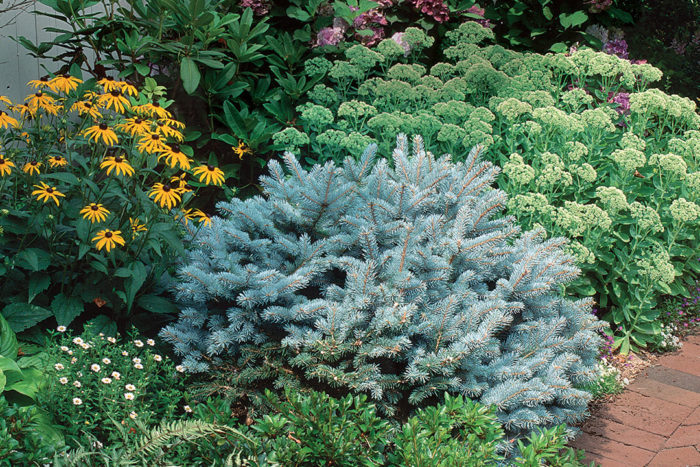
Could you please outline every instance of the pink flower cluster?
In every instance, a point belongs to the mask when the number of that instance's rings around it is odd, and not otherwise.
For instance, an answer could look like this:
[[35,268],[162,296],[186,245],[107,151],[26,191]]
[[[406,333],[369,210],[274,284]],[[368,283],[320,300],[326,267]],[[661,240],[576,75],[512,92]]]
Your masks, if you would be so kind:
[[[359,15],[359,16],[354,19],[353,26],[356,31],[371,30],[373,35],[356,34],[356,39],[363,43],[364,45],[369,46],[375,45],[385,37],[385,31],[383,27],[389,24],[384,14],[380,8],[375,8]],[[385,2],[386,6],[391,6],[391,1]]]
[[608,9],[612,4],[612,0],[590,0],[585,3],[590,5],[589,10],[592,13],[599,13]]
[[316,39],[313,45],[316,47],[329,45],[334,46],[345,40],[345,32],[347,31],[348,27],[347,23],[341,18],[334,18],[333,25],[329,27],[322,28],[317,34]]
[[414,7],[424,14],[429,16],[439,23],[445,22],[449,20],[449,10],[447,5],[441,0],[409,0],[409,3],[412,3]]
[[475,4],[466,11],[466,13],[474,14],[479,16],[483,19],[471,19],[485,27],[490,28],[491,24],[489,20],[484,18],[485,13],[485,9],[479,7],[479,5]]
[[242,9],[251,8],[255,16],[263,16],[269,13],[271,6],[270,0],[241,0],[239,5]]

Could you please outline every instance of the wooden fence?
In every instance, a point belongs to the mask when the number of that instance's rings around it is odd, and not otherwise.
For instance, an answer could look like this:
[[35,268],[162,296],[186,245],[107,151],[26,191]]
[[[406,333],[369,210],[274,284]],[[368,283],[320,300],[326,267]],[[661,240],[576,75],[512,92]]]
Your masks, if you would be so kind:
[[35,0],[21,11],[8,12],[0,14],[0,33],[0,94],[8,97],[14,102],[21,102],[30,92],[26,85],[29,80],[36,79],[47,74],[47,70],[54,72],[59,68],[58,64],[49,60],[40,60],[30,56],[27,50],[15,40],[22,36],[35,44],[52,39],[58,34],[44,31],[48,27],[67,29],[67,25],[61,21],[33,13],[37,11],[51,11],[51,9]]

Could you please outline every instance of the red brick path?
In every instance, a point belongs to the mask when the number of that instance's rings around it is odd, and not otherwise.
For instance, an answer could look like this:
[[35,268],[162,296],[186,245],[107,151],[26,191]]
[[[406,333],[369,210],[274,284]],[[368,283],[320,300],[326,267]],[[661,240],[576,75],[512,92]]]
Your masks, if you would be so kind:
[[605,467],[627,467],[648,466],[669,467],[700,466],[700,335],[688,337],[680,351],[660,357],[657,364],[647,369],[615,400],[598,409],[582,428],[582,433],[572,442],[572,446],[586,451],[588,461],[594,461]]

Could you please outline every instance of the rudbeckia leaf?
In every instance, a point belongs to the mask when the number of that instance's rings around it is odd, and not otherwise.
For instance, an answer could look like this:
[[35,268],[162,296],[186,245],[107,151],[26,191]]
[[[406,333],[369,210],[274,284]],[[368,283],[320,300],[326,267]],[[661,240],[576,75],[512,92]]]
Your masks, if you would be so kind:
[[19,332],[29,328],[49,317],[53,315],[51,311],[39,306],[33,305],[26,303],[14,303],[4,307],[2,314],[11,328],[15,332]]
[[81,314],[84,308],[82,301],[78,298],[74,297],[67,297],[61,293],[55,297],[51,303],[51,308],[56,318],[56,320],[59,325],[68,326],[75,318]]

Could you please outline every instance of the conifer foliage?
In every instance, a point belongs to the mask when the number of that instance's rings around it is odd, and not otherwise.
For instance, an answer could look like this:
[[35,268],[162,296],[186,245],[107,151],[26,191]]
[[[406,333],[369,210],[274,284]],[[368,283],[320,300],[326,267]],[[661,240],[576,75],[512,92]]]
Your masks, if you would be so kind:
[[589,394],[575,388],[594,378],[599,339],[589,300],[574,301],[560,296],[559,287],[579,274],[573,258],[563,253],[564,239],[543,240],[541,230],[521,234],[511,217],[497,217],[506,205],[506,194],[491,187],[500,169],[480,159],[481,147],[474,148],[464,162],[453,163],[449,154],[438,158],[425,150],[421,137],[414,137],[411,157],[407,137],[399,135],[392,162],[382,158],[375,162],[376,147],[369,147],[358,161],[348,157],[341,168],[332,162],[304,171],[293,154],[283,156],[287,171],[278,162],[269,163],[270,175],[261,178],[265,196],[222,203],[212,228],[197,237],[198,245],[179,272],[177,294],[182,310],[179,320],[160,333],[175,346],[189,371],[204,371],[213,366],[230,365],[240,384],[265,383],[280,386],[310,386],[336,392],[366,392],[387,414],[428,404],[446,391],[495,405],[504,427],[513,434],[541,425],[575,421],[584,415]]

